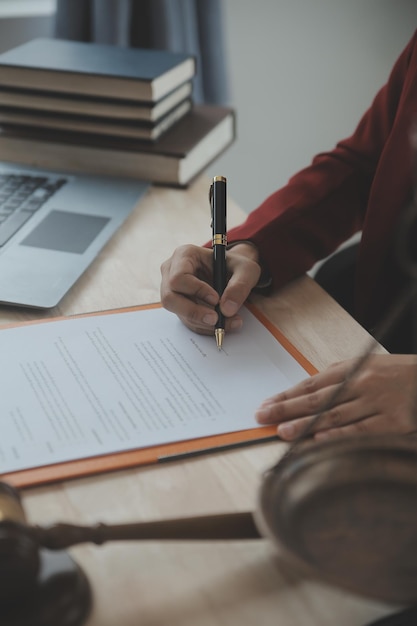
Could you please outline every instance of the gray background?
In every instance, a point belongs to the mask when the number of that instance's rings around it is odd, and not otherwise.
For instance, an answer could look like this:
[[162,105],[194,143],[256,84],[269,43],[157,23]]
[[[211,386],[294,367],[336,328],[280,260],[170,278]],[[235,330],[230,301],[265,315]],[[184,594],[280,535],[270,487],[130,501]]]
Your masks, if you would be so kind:
[[253,210],[268,194],[285,184],[292,174],[309,163],[316,153],[333,147],[338,140],[351,134],[363,112],[367,109],[377,91],[385,82],[395,60],[417,27],[417,0],[258,0],[224,0],[228,36],[227,43],[230,58],[232,95],[238,116],[238,141],[208,172],[227,176],[229,193],[247,211]]

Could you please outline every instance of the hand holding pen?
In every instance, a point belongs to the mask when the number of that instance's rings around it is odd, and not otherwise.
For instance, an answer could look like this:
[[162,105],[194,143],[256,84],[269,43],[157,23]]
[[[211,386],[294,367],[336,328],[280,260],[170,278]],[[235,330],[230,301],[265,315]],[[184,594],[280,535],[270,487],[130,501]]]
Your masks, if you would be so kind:
[[[227,268],[226,260],[226,179],[218,175],[213,181],[209,193],[212,218],[213,238],[203,246],[189,244],[179,246],[161,266],[162,279],[160,292],[162,305],[168,310],[176,314],[187,327],[197,333],[212,335],[215,328],[216,341],[221,349],[225,331],[238,331],[243,326],[239,311],[258,282],[261,274],[258,251],[255,245],[249,242],[234,242],[233,248],[227,250]],[[218,307],[213,308],[220,299],[222,311]]]
[[[212,226],[213,271],[213,285],[220,298],[226,286],[227,278],[226,255],[227,238],[226,215],[226,179],[222,176],[215,176],[210,187],[209,197],[211,206]],[[219,350],[222,348],[225,331],[225,319],[218,305],[216,311],[218,315],[218,319],[215,328],[215,333],[216,343]]]

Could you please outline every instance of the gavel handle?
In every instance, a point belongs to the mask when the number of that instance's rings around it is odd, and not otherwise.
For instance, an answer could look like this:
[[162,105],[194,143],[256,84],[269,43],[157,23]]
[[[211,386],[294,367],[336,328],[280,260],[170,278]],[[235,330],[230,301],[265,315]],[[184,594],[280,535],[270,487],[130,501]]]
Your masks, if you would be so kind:
[[261,536],[256,526],[252,512],[243,512],[241,513],[234,513],[146,522],[115,525],[98,524],[93,526],[80,526],[63,523],[59,523],[49,527],[42,527],[36,526],[30,527],[30,533],[40,546],[53,550],[61,550],[82,543],[94,543],[99,545],[109,541],[142,540],[232,540],[259,539]]

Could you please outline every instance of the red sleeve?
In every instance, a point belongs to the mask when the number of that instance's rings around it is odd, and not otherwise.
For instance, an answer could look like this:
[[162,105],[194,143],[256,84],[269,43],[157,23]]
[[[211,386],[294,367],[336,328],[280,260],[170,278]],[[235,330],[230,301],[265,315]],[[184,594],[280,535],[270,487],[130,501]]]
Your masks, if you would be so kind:
[[374,176],[386,142],[395,123],[398,106],[403,92],[409,61],[417,40],[417,31],[395,64],[387,83],[378,93],[369,109],[362,118],[352,136],[338,143],[332,151],[317,155],[309,166],[290,179],[287,185],[267,198],[258,209],[254,210],[243,224],[229,231],[227,241],[250,240],[256,244],[261,252],[263,264],[267,267],[272,277],[273,285],[277,287],[307,271],[318,260],[325,257],[353,234],[362,229],[369,195],[374,181]]

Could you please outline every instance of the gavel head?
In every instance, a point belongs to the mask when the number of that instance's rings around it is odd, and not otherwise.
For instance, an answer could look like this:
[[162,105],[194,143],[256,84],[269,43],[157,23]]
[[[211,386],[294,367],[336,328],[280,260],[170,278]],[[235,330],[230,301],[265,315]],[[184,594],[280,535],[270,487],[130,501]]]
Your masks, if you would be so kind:
[[22,593],[28,593],[35,585],[40,563],[39,547],[36,540],[27,524],[20,497],[17,491],[7,484],[0,482],[0,605],[12,603],[22,597]]

